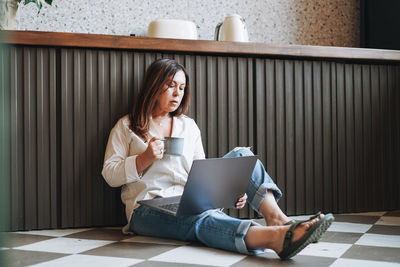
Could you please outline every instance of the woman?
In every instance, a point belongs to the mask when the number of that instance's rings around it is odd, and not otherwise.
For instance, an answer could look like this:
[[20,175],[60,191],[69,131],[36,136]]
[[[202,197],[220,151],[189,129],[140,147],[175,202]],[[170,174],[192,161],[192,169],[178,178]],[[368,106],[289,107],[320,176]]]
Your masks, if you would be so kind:
[[[152,63],[147,70],[136,102],[131,114],[120,119],[112,130],[108,142],[102,174],[109,185],[113,187],[122,186],[121,198],[126,207],[128,225],[124,227],[123,232],[133,232],[140,235],[177,239],[187,241],[199,241],[208,246],[246,254],[255,254],[263,252],[267,249],[273,249],[283,260],[292,257],[311,242],[317,241],[333,220],[333,215],[316,215],[305,221],[290,220],[279,208],[276,201],[282,196],[281,192],[266,172],[261,162],[258,161],[250,181],[246,194],[238,199],[236,208],[243,208],[247,200],[252,208],[264,216],[267,226],[261,226],[252,221],[233,218],[218,210],[209,210],[197,215],[189,216],[172,216],[138,204],[137,201],[150,198],[181,195],[193,160],[205,158],[200,131],[195,122],[185,115],[189,105],[190,93],[189,78],[183,66],[173,60],[161,59]],[[185,138],[183,155],[179,157],[165,156],[162,138],[170,136]],[[224,157],[235,157],[252,155],[251,150],[244,148],[235,148]]]

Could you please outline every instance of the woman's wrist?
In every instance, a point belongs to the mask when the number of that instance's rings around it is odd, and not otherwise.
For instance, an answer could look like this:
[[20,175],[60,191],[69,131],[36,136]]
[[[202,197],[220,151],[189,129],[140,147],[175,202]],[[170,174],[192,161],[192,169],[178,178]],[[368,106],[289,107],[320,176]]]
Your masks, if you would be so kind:
[[139,154],[136,158],[136,168],[138,173],[141,178],[142,174],[142,173],[144,169],[143,167],[142,154]]
[[149,165],[149,163],[145,154],[145,152],[143,153],[138,155],[136,159],[136,165],[137,171],[138,173],[142,173],[151,163]]

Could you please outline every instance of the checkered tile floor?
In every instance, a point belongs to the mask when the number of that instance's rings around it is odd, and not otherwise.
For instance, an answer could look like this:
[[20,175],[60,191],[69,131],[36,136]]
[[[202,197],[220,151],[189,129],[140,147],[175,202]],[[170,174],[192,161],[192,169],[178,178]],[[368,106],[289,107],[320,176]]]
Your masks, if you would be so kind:
[[[4,233],[0,233],[3,242],[0,246],[0,257],[6,260],[6,266],[77,266],[111,266],[115,267],[124,266],[268,266],[360,266],[400,266],[400,210],[390,212],[378,212],[351,214],[337,214],[334,222],[318,243],[311,244],[295,257],[288,261],[281,262],[275,253],[270,252],[257,256],[248,256],[207,248],[198,243],[187,243],[170,240],[150,238],[139,236],[126,236],[122,234],[119,228],[101,228],[50,230]],[[307,216],[299,216],[294,218],[302,218]]]

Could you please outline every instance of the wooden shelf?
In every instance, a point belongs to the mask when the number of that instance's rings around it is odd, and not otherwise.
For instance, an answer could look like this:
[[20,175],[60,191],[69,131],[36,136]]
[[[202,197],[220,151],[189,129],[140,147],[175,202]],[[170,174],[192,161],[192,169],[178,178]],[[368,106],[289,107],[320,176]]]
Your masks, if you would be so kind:
[[50,32],[30,31],[0,31],[0,42],[8,44],[23,45],[48,46],[71,47],[84,47],[116,49],[131,49],[136,50],[159,51],[187,52],[212,54],[247,55],[310,58],[347,59],[377,61],[400,61],[400,50],[391,50],[321,46],[289,45],[277,45],[261,43],[219,42],[221,41],[171,39],[107,35],[72,33]]

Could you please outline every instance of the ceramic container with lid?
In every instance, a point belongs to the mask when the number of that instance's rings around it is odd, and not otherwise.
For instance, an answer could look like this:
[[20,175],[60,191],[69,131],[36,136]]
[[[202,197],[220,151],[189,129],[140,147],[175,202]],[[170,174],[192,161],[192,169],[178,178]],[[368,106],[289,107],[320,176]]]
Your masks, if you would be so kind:
[[197,25],[190,21],[185,20],[169,19],[160,19],[153,21],[149,24],[148,29],[148,37],[165,38],[188,39],[197,39],[198,35],[197,30]]

